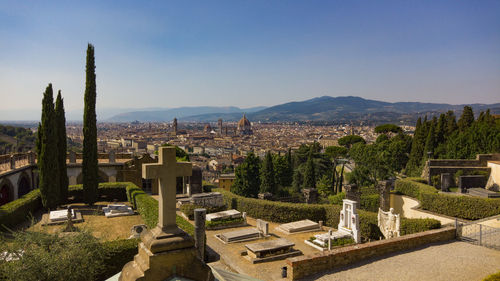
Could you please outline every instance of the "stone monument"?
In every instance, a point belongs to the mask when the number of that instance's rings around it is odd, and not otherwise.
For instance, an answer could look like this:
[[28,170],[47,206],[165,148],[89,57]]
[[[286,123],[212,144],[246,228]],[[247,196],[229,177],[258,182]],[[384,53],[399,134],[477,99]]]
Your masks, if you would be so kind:
[[386,239],[388,239],[401,236],[400,235],[400,215],[394,213],[394,209],[392,208],[387,212],[386,212],[379,208],[378,217],[378,226],[380,230]]
[[355,202],[356,204],[356,208],[359,209],[360,207],[360,198],[361,194],[360,193],[357,185],[355,184],[347,184],[349,185],[345,185],[345,198]]
[[389,211],[390,205],[390,192],[392,185],[392,181],[386,180],[382,181],[380,181],[378,187],[380,194],[380,208],[384,211]]
[[194,194],[202,193],[203,192],[202,181],[203,177],[202,174],[202,170],[200,167],[194,166],[192,170],[192,175],[189,179],[189,186],[190,186],[188,194],[190,196]]
[[449,188],[453,186],[454,180],[453,175],[450,173],[442,173],[441,176],[441,191],[445,192],[449,192]]
[[141,236],[138,253],[133,260],[124,266],[119,280],[167,280],[175,276],[187,278],[194,280],[213,280],[214,278],[210,269],[202,260],[197,249],[193,238],[176,226],[176,177],[191,176],[192,163],[188,162],[176,162],[175,147],[160,147],[159,152],[159,158],[158,163],[150,164],[143,164],[142,174],[145,179],[159,179],[159,208],[158,225],[151,230],[145,231]]
[[309,204],[313,204],[318,202],[318,192],[316,188],[306,188],[301,190],[303,194],[305,199],[305,203]]
[[338,231],[348,233],[352,236],[356,243],[360,243],[361,239],[360,234],[359,220],[359,216],[357,213],[357,202],[347,199],[343,199],[343,205],[342,209],[340,213],[340,218],[338,226]]

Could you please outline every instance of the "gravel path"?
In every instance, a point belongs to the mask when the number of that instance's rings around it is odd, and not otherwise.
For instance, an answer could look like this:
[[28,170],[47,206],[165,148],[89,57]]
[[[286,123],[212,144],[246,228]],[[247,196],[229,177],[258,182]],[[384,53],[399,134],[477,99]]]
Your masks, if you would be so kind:
[[456,281],[463,280],[480,280],[493,273],[500,271],[500,251],[478,246],[463,242],[454,241],[449,243],[435,244],[412,251],[401,252],[396,255],[391,255],[376,259],[371,259],[337,270],[324,273],[309,277],[307,280],[410,280],[452,280]]

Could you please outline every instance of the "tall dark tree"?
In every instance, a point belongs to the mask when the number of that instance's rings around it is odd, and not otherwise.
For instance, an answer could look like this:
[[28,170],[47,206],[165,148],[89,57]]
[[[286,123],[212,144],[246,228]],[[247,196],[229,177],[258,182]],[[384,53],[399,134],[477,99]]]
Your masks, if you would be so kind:
[[464,131],[471,126],[474,121],[474,114],[471,106],[464,106],[463,112],[459,120],[458,121],[458,127],[461,132],[465,132]]
[[98,200],[98,175],[97,140],[96,115],[95,107],[96,103],[96,83],[95,66],[94,49],[93,45],[88,44],[86,63],[86,85],[84,99],[83,136],[84,134],[83,149],[83,155],[82,166],[83,182],[84,200],[87,204],[92,205]]
[[315,168],[313,159],[312,150],[307,160],[304,173],[304,178],[303,187],[306,188],[315,188],[316,186],[316,181]]
[[287,156],[274,155],[273,158],[273,162],[275,177],[275,182],[278,187],[287,187],[291,185],[292,181],[293,170],[290,168],[289,163],[287,159]]
[[38,127],[37,134],[36,145],[37,159],[37,163],[40,163],[41,161],[41,157],[40,159],[42,148],[42,127],[41,122],[39,122]]
[[454,111],[450,110],[446,113],[446,128],[445,130],[446,134],[446,138],[450,137],[458,128]]
[[41,132],[41,144],[38,167],[39,169],[40,189],[43,206],[49,210],[54,209],[59,205],[59,196],[60,192],[59,185],[60,178],[59,173],[57,140],[57,128],[54,108],[52,84],[49,84],[44,93],[44,96],[42,101]]
[[268,192],[276,196],[277,192],[277,191],[275,179],[275,174],[273,162],[273,158],[270,151],[269,150],[266,154],[266,155],[262,164],[260,176],[261,176],[261,180],[260,191],[261,193]]
[[425,155],[423,158],[424,162],[429,158],[433,158],[434,156],[434,152],[436,145],[435,122],[431,121],[426,140],[424,151]]
[[247,197],[257,197],[260,187],[260,160],[253,152],[249,152],[243,163],[236,168],[235,173],[235,182],[231,187],[231,191],[236,194]]
[[59,173],[60,181],[59,179],[60,189],[60,205],[66,202],[68,194],[68,180],[66,163],[67,149],[67,141],[65,113],[63,101],[60,90],[59,90],[55,105],[55,113],[57,132],[58,158],[59,169]]
[[420,169],[425,146],[425,141],[427,136],[425,133],[423,124],[421,118],[418,118],[411,148],[409,159],[406,166],[406,173],[409,175],[413,175],[415,176],[420,174],[419,168]]

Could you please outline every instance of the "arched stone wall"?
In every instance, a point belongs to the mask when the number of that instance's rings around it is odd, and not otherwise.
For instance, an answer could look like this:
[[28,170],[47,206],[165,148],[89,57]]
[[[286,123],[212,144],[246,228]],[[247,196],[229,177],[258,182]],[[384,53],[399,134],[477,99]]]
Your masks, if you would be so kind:
[[24,171],[23,171],[20,176],[17,182],[17,188],[18,186],[17,193],[17,198],[19,198],[26,194],[32,190],[31,181],[31,180],[28,174]]
[[[108,182],[109,179],[107,174],[100,170],[98,170],[98,181],[99,183]],[[77,176],[76,183],[79,184],[83,184],[83,173],[81,173]]]
[[0,206],[5,204],[13,200],[14,200],[14,187],[10,180],[7,178],[5,178],[0,181]]

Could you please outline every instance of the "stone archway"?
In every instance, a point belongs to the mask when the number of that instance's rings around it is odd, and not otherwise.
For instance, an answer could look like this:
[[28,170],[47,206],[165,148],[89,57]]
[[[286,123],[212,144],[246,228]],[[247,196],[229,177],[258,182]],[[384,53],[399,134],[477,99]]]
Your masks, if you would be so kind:
[[18,185],[18,198],[20,198],[24,195],[30,192],[32,189],[30,182],[31,182],[28,176],[24,171],[20,176],[18,182],[17,187]]
[[1,206],[13,200],[14,194],[14,187],[10,181],[9,179],[3,179],[0,183],[0,206]]
[[[98,183],[108,182],[109,180],[109,178],[107,174],[100,170],[98,170]],[[76,182],[77,180],[77,184],[83,184],[83,173],[80,173],[77,177]]]

